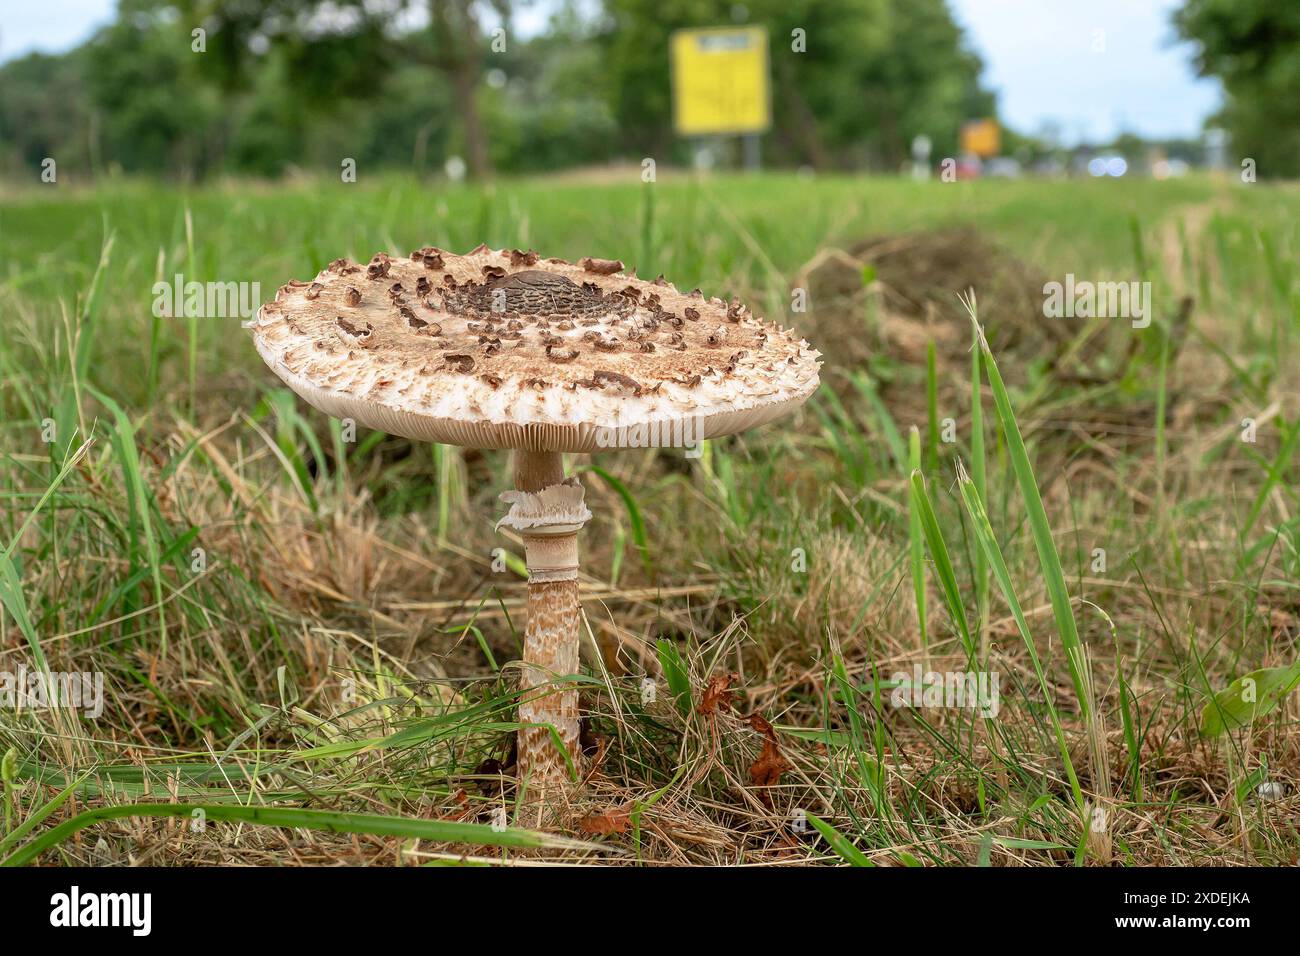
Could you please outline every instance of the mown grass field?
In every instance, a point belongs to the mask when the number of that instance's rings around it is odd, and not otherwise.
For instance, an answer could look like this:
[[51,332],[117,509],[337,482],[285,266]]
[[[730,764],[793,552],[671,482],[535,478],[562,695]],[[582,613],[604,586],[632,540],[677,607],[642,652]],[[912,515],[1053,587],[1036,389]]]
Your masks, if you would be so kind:
[[[296,864],[562,860],[613,864],[1156,865],[1295,863],[1300,850],[1300,708],[1285,691],[1300,678],[1300,502],[1297,491],[1300,193],[1294,187],[1187,181],[913,183],[895,179],[665,176],[648,186],[633,172],[456,188],[392,179],[172,187],[143,183],[15,188],[0,194],[0,669],[103,673],[104,712],[94,720],[60,709],[0,708],[0,755],[6,752],[0,858],[48,864]],[[261,363],[238,319],[158,319],[151,313],[156,279],[261,283],[264,299],[289,278],[309,278],[331,259],[434,245],[462,252],[482,242],[566,257],[609,256],[714,295],[740,294],[761,314],[795,327],[824,353],[823,388],[797,417],[711,444],[698,461],[669,450],[574,456],[595,517],[582,534],[587,787],[536,834],[520,829],[510,758],[524,595],[519,543],[493,530],[511,474],[506,454],[424,446],[362,430],[355,439],[289,394]],[[1044,318],[1041,282],[1150,280],[1154,322]],[[999,710],[892,706],[897,674],[914,668],[997,673]],[[955,294],[972,281],[995,363],[976,360],[971,322]],[[930,229],[946,230],[942,254],[924,258]],[[1253,705],[1233,682],[1257,671]],[[807,312],[790,313],[795,288],[809,290]]]

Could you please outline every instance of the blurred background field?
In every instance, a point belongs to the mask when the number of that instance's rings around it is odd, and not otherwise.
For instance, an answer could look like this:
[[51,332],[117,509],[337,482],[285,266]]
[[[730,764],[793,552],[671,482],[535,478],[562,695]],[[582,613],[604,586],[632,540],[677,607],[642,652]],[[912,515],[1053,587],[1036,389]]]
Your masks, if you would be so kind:
[[[564,5],[501,65],[489,48],[503,5],[476,5],[475,88],[489,163],[472,160],[463,105],[448,95],[449,65],[370,61],[369,40],[437,43],[419,20],[397,33],[265,28],[268,4],[127,4],[85,48],[0,65],[0,323],[0,668],[104,674],[104,713],[0,707],[5,813],[0,858],[113,865],[506,862],[536,859],[538,839],[500,828],[517,820],[512,748],[524,589],[519,542],[492,529],[511,475],[506,454],[421,445],[362,429],[355,437],[294,398],[256,357],[242,318],[159,315],[155,282],[260,283],[262,300],[338,258],[479,245],[609,257],[716,296],[736,295],[823,351],[823,386],[800,414],[762,430],[710,443],[698,461],[670,449],[571,457],[596,514],[582,535],[587,789],[551,822],[550,859],[626,864],[1294,865],[1300,852],[1300,735],[1296,735],[1300,544],[1295,457],[1300,411],[1291,355],[1300,326],[1300,191],[1272,159],[1255,182],[1238,174],[1274,72],[1225,79],[1229,161],[1215,171],[1202,135],[1066,142],[1002,127],[1019,174],[993,177],[984,162],[945,182],[938,162],[961,151],[962,123],[998,111],[958,25],[942,3],[726,7],[615,2],[594,19]],[[744,172],[739,142],[674,138],[665,63],[669,28],[720,22],[836,36],[845,48],[783,84],[774,53],[773,124],[760,171]],[[1045,284],[1067,277],[1151,283],[1151,323],[1044,315]],[[890,697],[913,667],[1000,674],[1001,711],[893,707]],[[958,296],[971,291],[997,367],[975,359],[971,318]],[[1129,149],[1126,175],[1089,175],[1085,160]],[[931,136],[933,169],[913,175],[911,140]],[[1254,674],[1266,703],[1242,710],[1239,679]],[[1269,140],[1284,145],[1297,129],[1278,103]],[[191,23],[207,23],[208,61],[190,56]],[[1157,180],[1153,161],[1182,157],[1189,169]],[[1186,17],[1215,24],[1215,3],[1192,2]],[[791,90],[807,99],[815,129],[801,128]],[[321,114],[327,79],[351,91]],[[41,182],[42,159],[54,154],[59,178]],[[355,182],[339,176],[340,157],[357,158]],[[1060,562],[1040,557],[1048,533]]]

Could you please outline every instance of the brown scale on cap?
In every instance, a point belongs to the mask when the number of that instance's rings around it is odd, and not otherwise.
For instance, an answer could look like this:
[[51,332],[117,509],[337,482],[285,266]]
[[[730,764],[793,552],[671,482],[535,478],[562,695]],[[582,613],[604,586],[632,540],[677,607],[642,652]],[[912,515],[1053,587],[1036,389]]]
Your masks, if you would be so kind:
[[588,257],[584,257],[578,261],[584,271],[601,275],[610,275],[622,271],[624,267],[622,262],[618,260],[610,260]]
[[732,355],[724,369],[725,374],[730,374],[735,371],[739,364],[746,356],[747,352],[743,350]]
[[374,327],[368,321],[363,328],[357,327],[340,316],[335,318],[336,324],[342,331],[356,340],[356,344],[368,349],[373,348],[375,344]]
[[[448,421],[479,415],[507,421],[532,421],[552,427],[578,426],[585,421],[635,421],[637,417],[728,414],[726,428],[745,427],[772,414],[760,410],[800,402],[817,384],[818,355],[793,333],[752,316],[741,303],[682,292],[661,276],[650,282],[632,277],[618,260],[585,257],[575,264],[518,250],[493,251],[481,246],[465,256],[427,246],[404,259],[376,253],[364,271],[372,279],[384,278],[387,295],[362,294],[355,281],[362,268],[339,258],[312,281],[288,285],[260,313],[253,330],[260,352],[278,373],[305,397],[317,388],[330,409],[355,402],[402,409],[401,415]],[[389,418],[376,418],[379,427],[398,428]],[[513,401],[524,390],[529,396],[525,406]],[[575,438],[564,450],[577,450],[581,443]],[[406,303],[407,290],[413,290],[417,300]]]
[[429,322],[418,317],[411,311],[406,309],[407,314],[404,316],[407,320],[407,324],[416,334],[430,336],[439,336],[443,333],[441,325],[435,322]]
[[636,394],[641,394],[642,386],[629,376],[616,372],[604,369],[598,369],[593,372],[591,379],[599,385],[608,384],[614,384],[623,386],[632,390]]

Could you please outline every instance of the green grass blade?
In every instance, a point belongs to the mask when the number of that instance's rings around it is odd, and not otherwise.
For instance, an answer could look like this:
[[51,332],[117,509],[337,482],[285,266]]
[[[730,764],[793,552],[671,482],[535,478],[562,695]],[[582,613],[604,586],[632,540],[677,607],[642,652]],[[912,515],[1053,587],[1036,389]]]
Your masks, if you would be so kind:
[[813,814],[807,813],[807,819],[829,844],[835,853],[852,866],[857,867],[875,867],[874,863],[847,838],[830,825]]
[[[978,337],[972,332],[974,339],[971,351],[971,434],[970,440],[971,467],[975,490],[983,501],[986,497],[986,455],[982,403],[982,373],[981,352],[978,346]],[[990,586],[987,561],[981,549],[977,549],[974,556],[974,572],[976,604],[976,614],[980,639],[981,659],[988,659],[989,594]],[[969,293],[971,300],[975,301],[973,288]]]
[[0,854],[7,852],[65,803],[75,791],[94,771],[92,770],[84,773],[77,779],[36,810],[2,839],[0,839]]
[[631,528],[633,540],[641,556],[647,575],[653,579],[654,569],[645,523],[640,510],[635,499],[624,483],[600,466],[590,465],[579,471],[589,471],[601,477],[622,500],[627,511]]
[[1076,804],[1082,812],[1084,799],[1052,697],[1052,691],[1041,663],[1026,619],[1001,550],[995,537],[982,500],[966,470],[959,465],[959,489],[972,523],[977,540],[1012,614],[1032,664],[1045,700],[1062,760]]
[[683,716],[689,715],[692,705],[691,688],[686,665],[676,645],[667,639],[660,639],[657,643],[657,652],[664,678],[679,710]]
[[43,672],[47,671],[47,664],[33,623],[28,609],[20,577],[8,554],[0,553],[0,602],[17,623],[33,655],[33,661],[39,671]]
[[84,812],[52,828],[12,853],[0,866],[24,866],[86,827],[106,820],[132,817],[193,818],[194,811],[200,811],[207,820],[237,822],[282,827],[303,828],[336,833],[357,833],[487,846],[522,848],[598,849],[592,844],[530,831],[495,827],[483,824],[382,815],[280,807],[253,807],[215,803],[199,804],[138,803],[98,808]]
[[132,511],[144,542],[145,554],[145,565],[149,568],[153,583],[159,636],[162,650],[166,652],[168,641],[161,572],[160,550],[153,525],[152,497],[144,482],[135,440],[135,430],[128,416],[112,398],[97,390],[91,389],[92,394],[108,409],[113,418],[112,444],[118,458]]
[[1288,431],[1273,461],[1268,467],[1265,480],[1253,502],[1246,522],[1241,532],[1241,537],[1246,537],[1253,528],[1264,508],[1269,496],[1277,485],[1283,480],[1300,439],[1300,419],[1298,419]]
[[862,372],[855,372],[851,379],[854,386],[867,402],[879,423],[881,431],[897,467],[902,471],[907,460],[907,450],[895,421],[870,378]]
[[1300,659],[1289,666],[1257,669],[1232,682],[1227,688],[1217,693],[1203,709],[1200,730],[1203,736],[1210,737],[1244,726],[1274,710],[1288,694],[1300,685]]
[[911,504],[918,516],[934,565],[935,573],[941,588],[951,618],[958,632],[969,659],[975,660],[977,649],[974,644],[967,620],[965,608],[949,553],[925,485],[925,478],[918,469],[911,473]]
[[[928,658],[929,648],[927,625],[927,600],[925,584],[925,544],[924,531],[918,507],[909,497],[909,535],[911,574],[920,636],[923,652]],[[913,425],[909,434],[909,461],[912,474],[919,471],[921,454],[919,430]]]
[[939,466],[939,445],[940,439],[938,417],[937,362],[935,341],[931,339],[927,344],[926,369],[926,387],[928,432],[927,465],[931,474],[937,474]]
[[966,302],[978,339],[984,365],[994,397],[996,409],[1010,459],[1026,510],[1057,627],[1058,634],[1066,651],[1066,657],[1081,711],[1086,719],[1090,710],[1090,699],[1077,663],[1083,653],[1064,573],[1031,464],[1008,393],[995,360],[979,325],[973,299]]

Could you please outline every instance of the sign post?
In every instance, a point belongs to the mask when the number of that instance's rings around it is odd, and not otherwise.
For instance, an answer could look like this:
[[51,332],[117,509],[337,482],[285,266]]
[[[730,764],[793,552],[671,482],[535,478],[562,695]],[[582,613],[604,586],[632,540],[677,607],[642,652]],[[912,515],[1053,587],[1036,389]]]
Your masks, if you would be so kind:
[[996,119],[980,119],[966,122],[961,128],[961,147],[963,152],[977,156],[983,159],[998,155],[1000,151],[1000,128]]
[[761,26],[680,29],[671,35],[670,43],[674,128],[678,135],[690,138],[731,135],[743,136],[745,167],[756,170],[760,162],[759,135],[770,128],[771,118],[767,30]]

